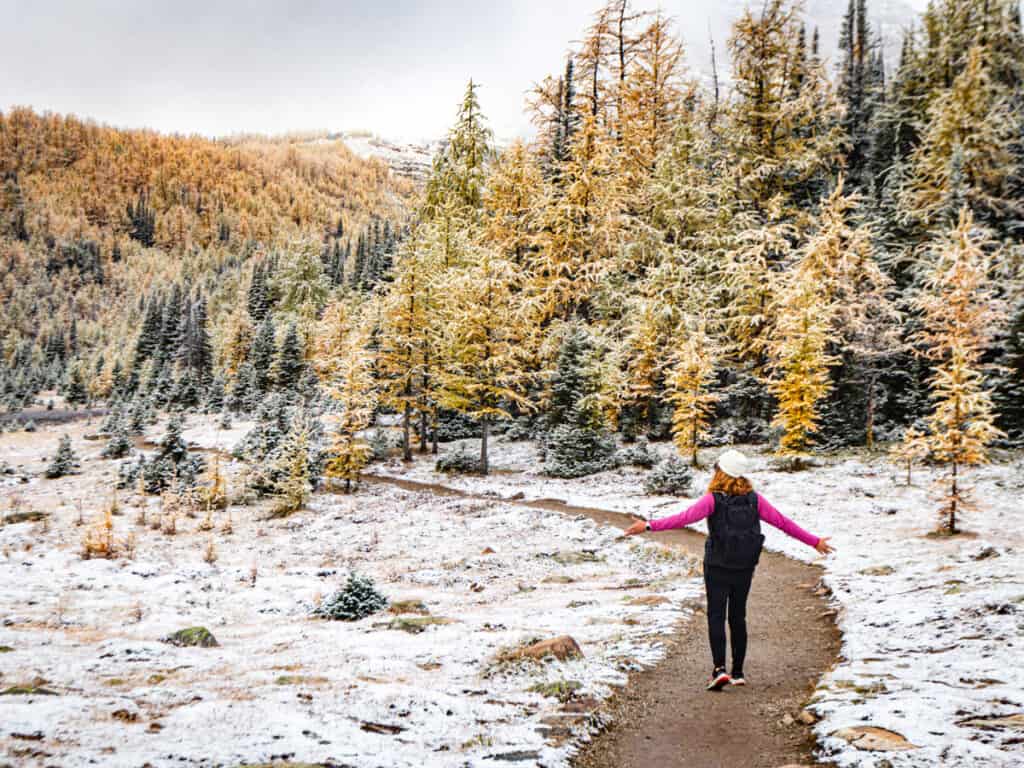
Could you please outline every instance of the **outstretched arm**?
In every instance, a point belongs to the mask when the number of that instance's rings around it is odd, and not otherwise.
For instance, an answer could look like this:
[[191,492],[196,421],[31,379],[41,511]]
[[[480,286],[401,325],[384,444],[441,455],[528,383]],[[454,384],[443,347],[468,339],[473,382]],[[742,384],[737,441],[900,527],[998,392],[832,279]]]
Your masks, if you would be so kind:
[[777,528],[789,536],[802,542],[824,554],[831,552],[832,548],[827,539],[814,536],[785,516],[767,501],[762,495],[758,493],[758,511],[760,519]]
[[[686,509],[674,515],[665,518],[649,520],[649,524],[652,531],[659,531],[683,527],[706,518],[714,512],[714,498],[712,494],[705,494],[696,502]],[[625,531],[625,535],[636,535],[645,531],[648,523],[638,521]]]

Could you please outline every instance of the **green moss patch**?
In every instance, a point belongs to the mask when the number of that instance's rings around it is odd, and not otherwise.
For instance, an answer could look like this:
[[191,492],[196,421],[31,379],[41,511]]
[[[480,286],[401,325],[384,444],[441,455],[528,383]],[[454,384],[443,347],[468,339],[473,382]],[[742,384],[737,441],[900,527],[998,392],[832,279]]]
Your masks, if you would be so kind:
[[192,627],[177,631],[161,639],[161,642],[167,643],[179,647],[218,647],[219,643],[210,631],[204,627]]
[[59,695],[54,691],[43,687],[28,685],[30,686],[12,686],[0,692],[0,695],[23,695],[27,696],[34,695]]
[[545,697],[556,698],[563,703],[571,700],[582,687],[582,682],[571,680],[560,680],[547,683],[537,683],[528,689]]

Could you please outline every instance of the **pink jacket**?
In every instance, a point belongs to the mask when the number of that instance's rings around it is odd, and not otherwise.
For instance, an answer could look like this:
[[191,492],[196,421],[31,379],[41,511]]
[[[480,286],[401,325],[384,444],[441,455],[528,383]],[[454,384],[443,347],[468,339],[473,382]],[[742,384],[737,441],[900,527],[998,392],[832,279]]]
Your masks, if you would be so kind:
[[[658,519],[651,519],[649,523],[652,531],[659,531],[683,527],[709,517],[714,511],[714,495],[708,492],[687,509],[669,517]],[[788,535],[812,547],[818,546],[819,538],[807,532],[772,506],[763,496],[757,494],[759,516],[761,520],[779,529]]]

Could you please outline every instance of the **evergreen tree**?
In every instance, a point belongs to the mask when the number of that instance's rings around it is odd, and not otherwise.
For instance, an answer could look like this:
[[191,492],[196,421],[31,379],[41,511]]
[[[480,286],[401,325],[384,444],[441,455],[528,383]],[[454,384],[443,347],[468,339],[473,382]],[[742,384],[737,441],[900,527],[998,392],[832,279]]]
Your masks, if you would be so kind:
[[868,185],[869,162],[873,154],[872,141],[874,114],[882,96],[884,74],[880,67],[880,53],[869,23],[866,0],[850,0],[840,30],[837,94],[842,106],[842,127],[846,137],[845,165],[847,178],[852,188],[864,190]]
[[166,431],[159,445],[160,449],[157,458],[168,459],[175,464],[179,464],[188,458],[188,450],[182,436],[182,422],[180,416],[174,415],[169,420],[166,427]]
[[228,406],[235,413],[255,413],[263,394],[259,386],[258,378],[255,367],[249,362],[244,362],[240,368],[237,377],[231,390]]
[[191,369],[185,369],[175,383],[169,397],[169,401],[178,408],[186,410],[195,408],[199,405],[201,397],[199,385]]
[[996,390],[994,398],[998,413],[997,424],[1008,436],[1012,444],[1018,445],[1024,441],[1024,301],[1020,301],[1013,313],[1010,324],[1001,340],[1002,352],[998,361],[1000,367],[996,379]]
[[304,370],[304,356],[301,342],[298,335],[296,324],[292,322],[281,344],[276,367],[276,381],[279,388],[286,390],[294,390],[297,386]]
[[591,351],[591,346],[585,331],[578,325],[571,329],[562,342],[550,388],[551,393],[547,413],[547,423],[552,427],[566,423],[573,408],[580,400],[594,392],[587,369],[588,357]]
[[120,399],[126,393],[127,379],[121,361],[117,359],[111,371],[111,385],[110,400]]
[[559,101],[551,151],[552,169],[557,181],[560,170],[560,164],[565,163],[569,158],[574,135],[579,122],[576,105],[576,94],[574,82],[574,61],[571,55],[567,57],[564,75],[559,83],[558,96]]
[[192,306],[188,326],[188,334],[184,346],[184,359],[187,365],[194,373],[200,385],[205,387],[213,377],[213,353],[207,326],[207,306],[205,298],[200,297]]
[[72,448],[70,437],[66,434],[61,437],[57,451],[44,473],[47,478],[58,478],[75,472],[80,466],[78,459]]
[[183,291],[179,284],[175,282],[163,308],[163,315],[161,325],[160,340],[155,352],[155,357],[161,362],[174,361],[183,340]]
[[111,438],[101,453],[102,458],[117,459],[122,458],[130,454],[133,446],[129,432],[128,419],[123,415],[117,419]]
[[163,306],[158,296],[151,296],[146,303],[146,309],[142,327],[136,342],[133,360],[133,370],[138,371],[142,364],[156,353],[161,343],[161,332],[163,312]]
[[379,592],[370,578],[351,573],[343,589],[334,594],[317,607],[313,614],[319,617],[334,620],[357,621],[378,612],[387,606],[387,599]]
[[253,270],[247,297],[247,310],[254,323],[260,323],[264,321],[271,309],[270,293],[267,283],[267,276],[264,266],[258,264]]
[[145,400],[142,396],[137,396],[132,403],[127,415],[126,424],[126,429],[130,435],[141,435],[144,433],[146,424],[148,420],[147,405]]
[[253,373],[253,382],[256,390],[261,393],[267,392],[271,384],[271,369],[277,352],[273,316],[268,314],[261,323],[257,330],[249,355]]
[[86,403],[89,398],[82,371],[81,364],[76,362],[69,369],[67,380],[65,383],[63,393],[66,402],[71,405],[81,405]]
[[555,427],[547,434],[544,445],[544,473],[553,477],[574,478],[588,475],[612,468],[616,448],[614,440],[604,427],[602,416],[592,405],[584,401],[574,406],[567,415],[565,422]]
[[559,353],[556,371],[552,381],[549,410],[547,416],[549,428],[544,438],[544,473],[560,477],[579,477],[610,468],[616,445],[605,428],[605,419],[598,405],[596,396],[599,384],[591,372],[591,346],[585,332],[577,326],[566,335]]
[[213,379],[207,392],[205,406],[206,413],[217,413],[224,409],[225,401],[225,384],[222,376],[218,373]]
[[155,240],[155,232],[156,218],[155,213],[149,205],[148,195],[144,191],[140,191],[135,204],[129,203],[127,209],[127,215],[129,222],[128,233],[130,237],[146,247],[153,247]]
[[322,262],[319,257],[319,247],[315,241],[309,238],[294,240],[288,244],[281,257],[273,283],[279,309],[309,321],[314,320],[326,303],[330,290],[330,281],[324,274]]

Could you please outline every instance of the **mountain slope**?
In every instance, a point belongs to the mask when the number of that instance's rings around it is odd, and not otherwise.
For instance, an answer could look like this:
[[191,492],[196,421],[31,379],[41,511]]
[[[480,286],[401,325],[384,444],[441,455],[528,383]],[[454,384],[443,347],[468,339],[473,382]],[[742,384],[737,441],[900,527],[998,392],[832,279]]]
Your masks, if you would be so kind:
[[18,109],[0,115],[0,281],[2,362],[53,361],[80,356],[97,366],[116,360],[127,366],[145,299],[177,283],[208,300],[213,327],[246,287],[252,264],[298,240],[337,254],[353,253],[352,243],[379,221],[398,223],[413,185],[393,175],[382,161],[357,157],[340,142],[312,136],[274,139],[243,137],[224,142],[138,130],[120,130],[71,117]]

